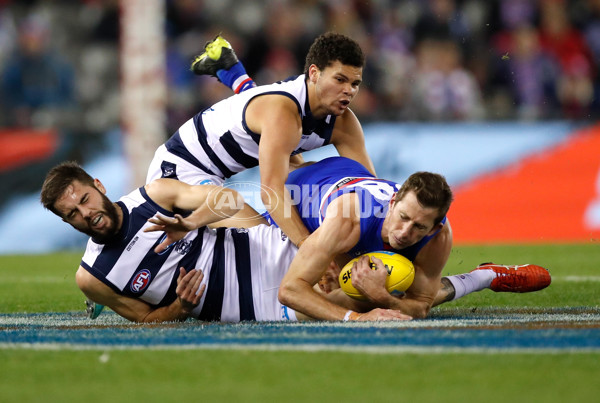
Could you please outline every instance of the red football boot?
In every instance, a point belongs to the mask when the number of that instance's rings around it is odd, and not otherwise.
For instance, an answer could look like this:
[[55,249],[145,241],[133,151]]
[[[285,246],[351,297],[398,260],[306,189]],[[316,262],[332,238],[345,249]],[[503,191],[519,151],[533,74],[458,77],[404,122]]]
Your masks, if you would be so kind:
[[509,292],[522,293],[536,291],[546,288],[551,282],[551,277],[547,269],[539,266],[530,264],[518,265],[500,265],[492,263],[482,263],[473,271],[477,270],[492,269],[496,274],[496,278],[491,282],[490,289],[496,292]]

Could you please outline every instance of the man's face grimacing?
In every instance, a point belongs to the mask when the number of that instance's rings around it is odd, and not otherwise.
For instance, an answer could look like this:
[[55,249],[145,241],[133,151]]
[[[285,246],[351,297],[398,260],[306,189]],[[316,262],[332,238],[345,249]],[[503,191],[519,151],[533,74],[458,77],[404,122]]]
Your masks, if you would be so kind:
[[342,115],[358,92],[362,79],[362,67],[357,67],[343,64],[339,61],[335,61],[323,70],[319,70],[315,65],[311,66],[310,71],[311,79],[315,85],[315,91],[317,98],[318,105],[315,107],[311,106],[313,114],[317,116],[330,114],[337,116]]
[[383,241],[389,244],[392,248],[400,250],[413,245],[418,242],[426,236],[434,233],[442,224],[434,225],[435,220],[439,213],[437,209],[433,208],[424,207],[418,202],[416,194],[412,191],[408,191],[405,195],[403,199],[395,201],[391,200],[389,209],[382,225],[382,237]]
[[59,199],[55,202],[55,208],[59,212],[62,219],[76,229],[90,236],[101,243],[107,241],[117,232],[119,221],[119,216],[117,210],[112,202],[104,194],[104,188],[98,180],[95,180],[95,186],[85,185],[75,179],[66,189]]

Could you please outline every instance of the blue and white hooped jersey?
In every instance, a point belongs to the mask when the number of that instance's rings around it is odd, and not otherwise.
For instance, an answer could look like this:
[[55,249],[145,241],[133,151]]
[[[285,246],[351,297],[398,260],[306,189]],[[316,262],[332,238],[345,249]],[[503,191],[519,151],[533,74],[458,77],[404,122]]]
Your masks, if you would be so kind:
[[292,155],[315,149],[329,144],[336,118],[333,114],[323,119],[317,120],[313,118],[308,102],[307,89],[304,74],[287,80],[268,85],[258,86],[227,98],[202,111],[186,122],[165,144],[167,151],[207,174],[227,179],[236,173],[258,165],[258,148],[260,140],[260,134],[252,132],[248,127],[246,121],[246,109],[250,101],[261,95],[276,94],[286,96],[295,102],[302,121],[302,136]]
[[321,224],[325,217],[326,209],[333,200],[346,193],[354,193],[358,196],[360,209],[360,237],[358,242],[348,253],[354,257],[369,252],[384,250],[389,250],[403,255],[413,262],[419,251],[435,234],[424,238],[416,244],[401,250],[395,250],[383,242],[381,232],[384,219],[388,211],[390,201],[401,185],[395,182],[374,177],[366,168],[356,161],[343,157],[331,157],[291,172],[286,183],[287,187],[304,223],[310,232],[314,232]]
[[157,255],[153,250],[165,236],[163,232],[142,232],[150,224],[146,221],[158,212],[172,218],[173,213],[162,208],[152,201],[142,187],[117,201],[123,212],[123,224],[114,241],[104,244],[97,243],[90,239],[81,262],[81,266],[120,295],[139,299],[154,307],[170,305],[176,298],[176,281],[179,274],[179,266],[189,270],[197,268],[203,270],[206,289],[199,304],[190,315],[201,320],[235,322],[243,320],[271,321],[284,320],[295,320],[294,312],[282,306],[277,297],[279,285],[297,251],[296,247],[276,228],[262,225],[248,229],[223,228],[213,229],[205,227],[190,232],[181,240],[169,246],[167,250]]

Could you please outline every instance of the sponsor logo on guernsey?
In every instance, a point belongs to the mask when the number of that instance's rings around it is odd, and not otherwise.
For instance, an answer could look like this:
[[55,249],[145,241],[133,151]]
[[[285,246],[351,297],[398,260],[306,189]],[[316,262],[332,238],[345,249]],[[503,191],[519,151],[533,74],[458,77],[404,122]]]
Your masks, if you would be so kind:
[[135,244],[139,238],[138,236],[135,236],[129,244],[126,249],[128,251],[130,251]]
[[151,272],[146,269],[142,269],[133,277],[130,288],[133,293],[139,293],[146,289],[150,282],[151,276]]

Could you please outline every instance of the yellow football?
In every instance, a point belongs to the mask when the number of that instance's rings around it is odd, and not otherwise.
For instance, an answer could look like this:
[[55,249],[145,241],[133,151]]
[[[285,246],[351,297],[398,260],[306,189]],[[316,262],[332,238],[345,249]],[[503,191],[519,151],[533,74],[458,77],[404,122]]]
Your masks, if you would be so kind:
[[[386,284],[387,290],[393,295],[401,295],[410,287],[414,279],[415,271],[413,263],[402,255],[387,251],[377,251],[364,254],[370,257],[377,257],[382,261],[388,273]],[[348,262],[341,271],[339,277],[340,286],[345,293],[351,297],[360,300],[367,300],[352,284],[351,277],[351,269],[353,265],[360,257],[357,257]],[[375,269],[376,265],[371,261],[371,269]]]

